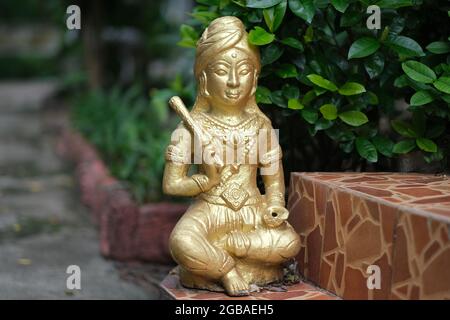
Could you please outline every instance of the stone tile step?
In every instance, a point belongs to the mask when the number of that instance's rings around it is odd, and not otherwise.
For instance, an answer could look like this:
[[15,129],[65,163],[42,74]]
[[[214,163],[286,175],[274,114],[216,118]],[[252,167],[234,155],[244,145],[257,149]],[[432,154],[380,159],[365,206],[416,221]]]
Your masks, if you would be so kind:
[[297,257],[300,271],[307,279],[345,299],[450,299],[450,179],[445,176],[414,174],[384,173],[292,173],[288,205],[290,212],[290,222],[299,233],[302,244],[301,249]]
[[81,206],[73,194],[76,187],[71,176],[61,174],[48,176],[31,178],[0,177],[0,240],[19,238],[48,230],[58,229],[67,224],[73,225],[80,224],[80,217],[76,215],[71,214],[71,209]]
[[36,193],[44,190],[65,188],[74,187],[75,185],[74,179],[71,175],[63,174],[55,174],[46,176],[30,178],[21,178],[4,176],[0,176],[0,194],[4,194],[26,192]]
[[266,290],[262,290],[259,292],[252,292],[250,296],[242,297],[230,297],[223,293],[207,291],[208,290],[198,290],[185,288],[180,285],[177,269],[176,268],[170,272],[162,282],[160,286],[166,299],[175,300],[339,300],[340,298],[326,291],[312,285],[306,282],[301,282],[287,287],[287,291],[283,292],[278,292]]
[[29,140],[36,141],[38,138],[44,131],[43,125],[40,116],[34,112],[24,113],[26,114],[10,113],[2,113],[0,120],[0,137],[2,137],[2,140]]
[[[143,288],[128,281],[121,279],[114,265],[100,256],[98,252],[97,231],[89,226],[78,228],[67,228],[57,233],[43,234],[0,245],[0,259],[1,263],[0,274],[0,299],[55,299],[59,300],[100,299],[158,299],[160,293],[156,284],[152,290]],[[69,265],[76,265],[80,267],[81,275],[81,290],[69,290],[66,285],[68,275],[66,271]]]
[[57,90],[57,81],[51,80],[38,80],[32,81],[6,81],[0,82],[0,111],[4,114],[7,112],[26,112],[38,110],[48,98],[55,94]]
[[48,174],[60,172],[64,169],[64,164],[60,159],[55,156],[53,142],[49,140],[40,141],[35,143],[11,140],[4,140],[0,139],[0,176],[19,176],[23,177],[30,176],[38,176],[41,174]]

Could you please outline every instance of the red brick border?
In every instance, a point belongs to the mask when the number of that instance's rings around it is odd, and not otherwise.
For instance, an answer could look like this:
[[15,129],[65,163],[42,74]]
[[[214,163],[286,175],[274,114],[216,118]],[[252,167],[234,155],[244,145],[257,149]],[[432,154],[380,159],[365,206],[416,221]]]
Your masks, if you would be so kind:
[[98,226],[100,235],[100,251],[106,257],[123,261],[148,261],[162,263],[172,262],[168,248],[168,241],[170,233],[177,221],[186,210],[188,205],[182,204],[174,204],[165,202],[147,204],[140,206],[134,201],[128,191],[123,188],[118,180],[111,176],[105,164],[94,147],[89,143],[78,133],[68,130],[64,130],[60,138],[57,148],[58,154],[74,163],[76,167],[76,175],[80,189],[82,202],[91,210],[94,222]]

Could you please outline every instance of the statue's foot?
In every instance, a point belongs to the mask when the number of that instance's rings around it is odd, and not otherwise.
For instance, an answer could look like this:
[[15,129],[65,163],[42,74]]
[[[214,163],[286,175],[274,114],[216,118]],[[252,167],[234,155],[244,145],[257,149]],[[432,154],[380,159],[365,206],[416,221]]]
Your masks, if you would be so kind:
[[228,295],[233,296],[245,296],[249,295],[249,286],[247,282],[246,282],[235,268],[231,269],[226,275],[224,275],[222,279],[222,283]]

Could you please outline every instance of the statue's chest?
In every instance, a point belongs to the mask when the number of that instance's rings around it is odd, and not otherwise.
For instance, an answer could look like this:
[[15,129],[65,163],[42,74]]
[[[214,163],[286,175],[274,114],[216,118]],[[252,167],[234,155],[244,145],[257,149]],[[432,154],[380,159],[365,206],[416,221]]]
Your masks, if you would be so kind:
[[203,116],[201,123],[202,127],[211,137],[216,150],[221,153],[222,158],[226,164],[242,163],[252,164],[252,158],[256,165],[257,160],[258,146],[260,130],[262,124],[257,116],[253,116],[234,126],[224,124],[207,116]]

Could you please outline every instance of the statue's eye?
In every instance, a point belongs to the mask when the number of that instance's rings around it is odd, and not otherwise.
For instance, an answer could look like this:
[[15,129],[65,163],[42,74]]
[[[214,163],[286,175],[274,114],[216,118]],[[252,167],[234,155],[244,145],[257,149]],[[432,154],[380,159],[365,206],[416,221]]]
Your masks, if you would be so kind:
[[222,69],[217,69],[215,72],[217,75],[222,76],[226,75],[227,73],[228,72]]
[[241,75],[246,75],[250,73],[250,70],[247,68],[243,69],[238,73]]

